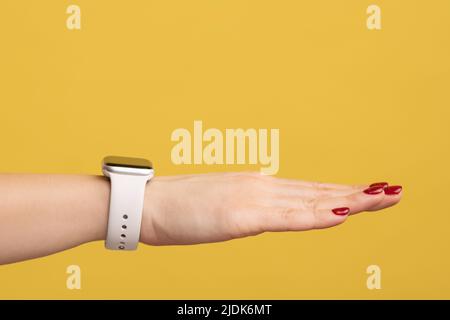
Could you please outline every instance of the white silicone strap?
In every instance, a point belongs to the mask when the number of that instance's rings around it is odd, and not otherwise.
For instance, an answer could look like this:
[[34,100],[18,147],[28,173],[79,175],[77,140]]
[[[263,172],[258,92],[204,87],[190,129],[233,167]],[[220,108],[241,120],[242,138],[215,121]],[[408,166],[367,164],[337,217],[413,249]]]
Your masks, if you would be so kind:
[[114,250],[135,250],[139,242],[141,222],[146,183],[152,177],[144,176],[114,173],[110,173],[111,189],[109,214],[107,235],[105,243],[106,248]]

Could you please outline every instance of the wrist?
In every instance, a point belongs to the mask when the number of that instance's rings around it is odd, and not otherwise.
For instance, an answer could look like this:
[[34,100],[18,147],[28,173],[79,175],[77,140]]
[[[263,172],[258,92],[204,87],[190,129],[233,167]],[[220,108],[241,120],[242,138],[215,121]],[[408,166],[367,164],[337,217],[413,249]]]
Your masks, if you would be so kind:
[[141,226],[140,235],[140,242],[151,245],[158,245],[158,222],[162,212],[163,196],[161,189],[161,177],[155,177],[147,183],[145,191],[144,205],[143,209]]

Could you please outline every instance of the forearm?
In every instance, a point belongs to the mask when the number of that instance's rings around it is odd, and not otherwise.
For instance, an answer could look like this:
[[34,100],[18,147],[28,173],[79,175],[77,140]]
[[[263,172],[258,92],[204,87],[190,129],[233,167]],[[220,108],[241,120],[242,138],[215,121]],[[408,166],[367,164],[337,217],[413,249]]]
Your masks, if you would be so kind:
[[0,264],[8,263],[42,256],[74,247],[87,242],[104,239],[106,234],[110,187],[107,179],[100,176],[76,175],[10,174],[1,174],[0,182]]

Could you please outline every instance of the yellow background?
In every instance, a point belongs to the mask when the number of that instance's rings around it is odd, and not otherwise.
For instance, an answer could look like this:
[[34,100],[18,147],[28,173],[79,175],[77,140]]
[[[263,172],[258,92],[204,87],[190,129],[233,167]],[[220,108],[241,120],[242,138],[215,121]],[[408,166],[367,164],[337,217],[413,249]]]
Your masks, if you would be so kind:
[[[218,0],[138,1],[2,1],[0,7],[0,128],[2,172],[43,172],[99,174],[99,162],[106,153],[151,157],[160,175],[233,170],[256,169],[260,166],[175,166],[170,160],[172,130],[183,127],[192,130],[193,120],[202,120],[205,128],[280,128],[280,176],[341,183],[361,183],[385,180],[404,185],[404,198],[399,205],[379,213],[362,214],[333,229],[299,233],[279,233],[215,244],[173,247],[140,246],[140,251],[124,256],[104,250],[101,241],[43,258],[0,267],[0,298],[364,298],[450,298],[450,235],[449,184],[450,144],[450,4],[448,0],[423,1],[306,1]],[[369,31],[366,27],[366,7],[375,2],[382,10],[382,31]],[[70,264],[79,264],[82,271],[82,290],[66,290],[66,268]],[[70,3],[81,6],[82,30],[71,31],[66,28],[66,8]],[[382,268],[382,290],[366,289],[366,268],[373,263]]]

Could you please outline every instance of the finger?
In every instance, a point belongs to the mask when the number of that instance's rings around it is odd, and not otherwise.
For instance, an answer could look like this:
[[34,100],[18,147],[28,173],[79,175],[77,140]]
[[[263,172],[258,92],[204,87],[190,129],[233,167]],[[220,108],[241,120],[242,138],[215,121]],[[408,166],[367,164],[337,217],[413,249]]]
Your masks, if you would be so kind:
[[269,231],[271,232],[286,231],[304,231],[313,229],[315,221],[314,215],[310,212],[305,212],[302,208],[286,207],[264,207],[259,209],[257,214],[253,215],[254,219],[252,224],[258,233]]
[[[366,192],[358,192],[345,196],[337,197],[333,198],[319,199],[313,209],[315,217],[315,228],[319,229],[333,226],[340,223],[344,222],[348,215],[351,215],[366,211],[382,203],[386,196],[383,191],[383,189],[376,189],[372,187],[369,194],[365,189]],[[330,216],[330,210],[334,214]]]
[[309,187],[293,185],[282,185],[274,184],[266,190],[272,195],[280,199],[285,198],[289,199],[290,198],[298,201],[298,198],[306,198],[310,199],[317,198],[326,198],[342,196],[362,191],[368,187],[366,186],[356,185],[345,188],[337,189],[333,189],[325,187],[317,187],[313,188]]
[[382,191],[376,194],[368,194],[364,192],[358,192],[348,195],[323,199],[302,200],[298,203],[302,203],[296,207],[292,206],[288,207],[264,207],[257,217],[257,223],[263,231],[301,231],[313,229],[318,229],[331,227],[340,224],[345,221],[348,215],[357,213],[373,207],[384,199],[385,195]]
[[383,200],[383,201],[370,208],[368,211],[375,211],[390,207],[396,204],[401,200],[402,196],[402,186],[396,185],[392,185],[394,186],[388,186],[384,188],[384,192],[386,196]]
[[310,188],[325,189],[352,189],[359,186],[354,185],[340,184],[331,183],[327,183],[315,181],[306,181],[293,179],[281,178],[270,176],[269,177],[273,179],[276,183],[288,186],[298,186]]

